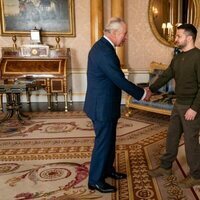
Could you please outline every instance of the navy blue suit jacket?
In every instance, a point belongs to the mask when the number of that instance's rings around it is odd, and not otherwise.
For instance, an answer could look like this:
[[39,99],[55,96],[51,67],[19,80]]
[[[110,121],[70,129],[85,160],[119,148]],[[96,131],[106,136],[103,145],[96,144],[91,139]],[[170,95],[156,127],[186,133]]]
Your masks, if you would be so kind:
[[140,100],[144,93],[144,89],[138,87],[134,84],[126,79],[122,71],[120,66],[120,62],[112,45],[103,37],[98,41],[97,41],[91,49],[89,53],[88,59],[87,82],[87,89],[84,107],[84,110],[90,119],[94,120],[105,121],[118,119],[120,116],[121,94],[121,90],[123,90],[134,97],[134,98]]

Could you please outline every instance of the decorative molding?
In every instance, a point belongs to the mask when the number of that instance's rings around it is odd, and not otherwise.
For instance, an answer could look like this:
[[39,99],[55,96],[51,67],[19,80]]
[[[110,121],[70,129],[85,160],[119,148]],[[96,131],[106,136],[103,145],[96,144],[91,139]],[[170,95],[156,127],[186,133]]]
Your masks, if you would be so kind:
[[90,0],[90,4],[91,16],[90,20],[91,22],[91,45],[93,45],[101,36],[102,38],[103,30],[103,0]]
[[[111,0],[111,16],[114,17],[119,17],[123,19],[124,19],[124,0]],[[125,50],[124,46],[121,46],[116,48],[116,52],[119,58],[121,64],[121,68],[125,68],[126,65],[125,60]]]

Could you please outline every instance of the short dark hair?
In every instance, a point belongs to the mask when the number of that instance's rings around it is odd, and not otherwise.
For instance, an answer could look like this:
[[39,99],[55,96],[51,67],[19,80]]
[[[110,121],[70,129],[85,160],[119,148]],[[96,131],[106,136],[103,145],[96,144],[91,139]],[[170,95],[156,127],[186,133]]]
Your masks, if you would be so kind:
[[183,24],[177,27],[177,29],[184,29],[188,34],[188,35],[192,36],[194,42],[195,42],[197,34],[197,30],[194,25],[190,24],[185,24],[187,23]]

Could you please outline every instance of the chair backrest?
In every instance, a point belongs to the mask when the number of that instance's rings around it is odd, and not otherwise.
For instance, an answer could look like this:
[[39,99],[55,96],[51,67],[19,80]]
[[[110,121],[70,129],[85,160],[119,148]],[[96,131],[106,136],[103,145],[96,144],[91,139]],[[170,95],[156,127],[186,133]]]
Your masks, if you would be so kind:
[[168,66],[166,64],[160,63],[153,61],[152,63],[151,61],[150,68],[150,73],[157,69],[158,70],[163,70],[167,69]]
[[[149,72],[149,85],[150,85],[162,74],[165,69],[167,69],[168,66],[166,64],[160,63],[153,61],[152,63],[151,61]],[[170,93],[174,93],[175,89],[175,83],[174,79],[173,79],[169,81],[166,85],[159,89],[159,92]]]

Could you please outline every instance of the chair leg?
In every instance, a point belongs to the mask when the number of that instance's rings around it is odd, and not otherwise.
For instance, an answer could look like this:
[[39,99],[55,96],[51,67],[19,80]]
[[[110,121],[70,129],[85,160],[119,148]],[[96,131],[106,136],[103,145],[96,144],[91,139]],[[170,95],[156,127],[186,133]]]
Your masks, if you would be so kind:
[[126,118],[127,117],[131,117],[133,114],[133,109],[127,107],[125,113]]

